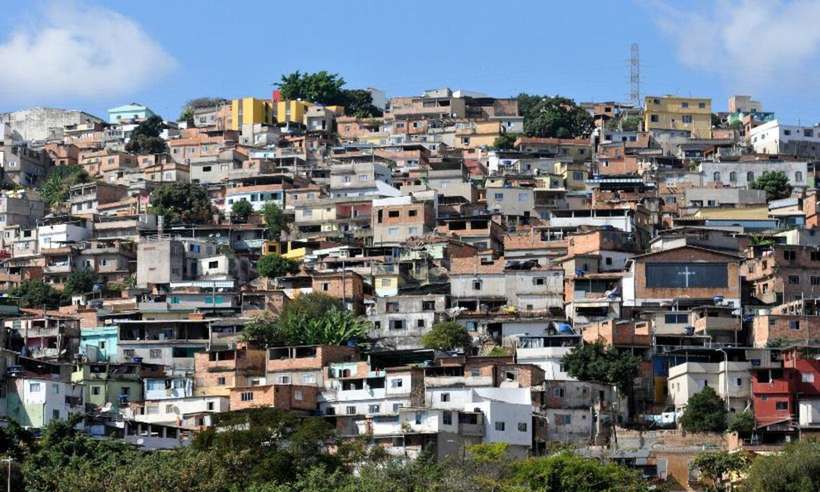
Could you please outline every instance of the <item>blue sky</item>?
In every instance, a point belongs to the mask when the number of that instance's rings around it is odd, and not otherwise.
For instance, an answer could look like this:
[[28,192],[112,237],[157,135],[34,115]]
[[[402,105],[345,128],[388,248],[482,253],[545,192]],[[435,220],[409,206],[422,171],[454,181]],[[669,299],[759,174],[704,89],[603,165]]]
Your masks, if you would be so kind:
[[304,1],[300,2],[143,0],[135,2],[81,0],[31,1],[5,0],[0,30],[0,112],[38,105],[83,109],[102,116],[107,108],[136,100],[173,119],[186,99],[202,96],[269,96],[275,80],[287,72],[325,70],[341,73],[351,87],[377,86],[390,96],[419,94],[424,89],[443,86],[479,91],[498,96],[511,96],[521,92],[560,94],[580,100],[626,100],[629,92],[627,63],[630,43],[640,43],[642,94],[673,94],[712,97],[714,110],[725,110],[727,97],[734,93],[753,94],[785,121],[820,122],[820,2],[804,0],[783,1],[727,0],[717,3],[690,0],[681,2],[645,1],[560,2],[486,1]]

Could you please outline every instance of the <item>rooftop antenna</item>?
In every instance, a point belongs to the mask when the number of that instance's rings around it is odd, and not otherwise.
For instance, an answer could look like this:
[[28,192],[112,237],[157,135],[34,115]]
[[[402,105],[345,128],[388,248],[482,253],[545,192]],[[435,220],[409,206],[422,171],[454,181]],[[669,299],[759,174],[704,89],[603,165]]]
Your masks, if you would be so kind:
[[639,47],[638,43],[632,43],[630,50],[630,59],[629,63],[630,67],[629,75],[630,81],[630,101],[636,108],[641,106],[640,95],[640,60]]

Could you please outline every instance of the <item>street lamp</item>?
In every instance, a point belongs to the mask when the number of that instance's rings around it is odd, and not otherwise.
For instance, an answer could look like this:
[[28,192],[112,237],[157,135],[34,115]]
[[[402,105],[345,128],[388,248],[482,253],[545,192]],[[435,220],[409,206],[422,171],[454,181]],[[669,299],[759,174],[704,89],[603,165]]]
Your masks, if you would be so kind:
[[8,464],[7,471],[7,492],[11,492],[11,464],[13,460],[11,457],[7,457],[0,460],[5,462]]

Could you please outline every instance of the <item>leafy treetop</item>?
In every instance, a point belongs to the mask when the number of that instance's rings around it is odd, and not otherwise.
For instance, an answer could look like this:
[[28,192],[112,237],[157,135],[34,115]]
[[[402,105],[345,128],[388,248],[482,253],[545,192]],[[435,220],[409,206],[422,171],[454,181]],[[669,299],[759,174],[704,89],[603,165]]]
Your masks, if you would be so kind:
[[562,358],[562,364],[567,368],[567,372],[572,376],[582,381],[586,381],[616,385],[620,391],[626,394],[631,393],[634,379],[638,373],[638,369],[641,359],[628,352],[622,352],[612,347],[608,348],[600,341],[591,344],[585,343],[575,347]]
[[764,171],[761,176],[756,179],[752,185],[752,189],[765,190],[768,201],[789,197],[792,191],[792,187],[789,182],[788,178],[783,171]]
[[686,407],[680,419],[680,424],[683,429],[688,432],[723,432],[727,427],[727,411],[723,401],[711,386],[706,386],[704,389],[690,397]]
[[205,189],[196,183],[165,183],[154,190],[151,195],[151,212],[164,217],[167,225],[177,224],[206,223],[212,219],[212,206]]
[[424,334],[421,340],[422,344],[425,348],[443,351],[451,351],[457,349],[462,349],[466,351],[472,344],[472,338],[463,326],[454,321],[446,321],[434,324],[430,331]]

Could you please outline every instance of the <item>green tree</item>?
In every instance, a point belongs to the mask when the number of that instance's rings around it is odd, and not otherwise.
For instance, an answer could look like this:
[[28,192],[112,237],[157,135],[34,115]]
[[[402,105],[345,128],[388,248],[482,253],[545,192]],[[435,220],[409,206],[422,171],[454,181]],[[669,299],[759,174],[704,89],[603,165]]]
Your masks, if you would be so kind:
[[39,192],[41,197],[49,208],[53,208],[59,204],[66,202],[69,197],[69,190],[71,186],[78,184],[89,182],[90,178],[85,170],[78,165],[68,165],[66,166],[56,166],[52,168],[44,182],[40,185]]
[[207,223],[211,221],[213,210],[205,189],[196,183],[165,183],[154,190],[151,195],[151,212],[164,217],[166,225],[200,223]]
[[320,293],[311,293],[302,295],[287,303],[277,319],[269,315],[263,315],[246,324],[243,333],[244,339],[259,345],[313,345],[317,344],[342,345],[349,343],[361,343],[366,339],[370,324],[344,308],[340,300]]
[[699,472],[702,478],[712,486],[714,490],[719,491],[728,490],[732,473],[739,473],[745,471],[750,465],[752,458],[748,453],[742,451],[731,453],[724,451],[708,451],[697,454],[691,463],[690,468]]
[[500,150],[509,150],[514,148],[514,144],[517,138],[518,138],[518,134],[514,133],[503,133],[495,139],[493,143],[493,147]]
[[472,338],[463,326],[454,321],[444,321],[433,325],[430,331],[424,334],[421,339],[421,343],[425,348],[443,351],[450,351],[458,349],[468,350],[472,344]]
[[524,115],[524,131],[526,135],[534,137],[573,138],[586,136],[591,132],[593,125],[592,117],[587,111],[576,104],[573,100],[559,96],[542,98],[538,103],[530,107]]
[[306,101],[328,105],[344,104],[345,96],[343,89],[345,82],[341,76],[324,71],[313,73],[303,73],[297,71],[290,74],[283,75],[277,85],[283,98],[287,100],[301,99]]
[[544,97],[539,95],[533,95],[525,93],[520,93],[517,97],[519,115],[526,117],[526,116],[530,114],[533,108],[539,104]]
[[729,419],[728,430],[733,432],[737,432],[740,436],[746,437],[752,434],[755,428],[755,420],[751,411],[744,411],[738,413],[732,414]]
[[253,212],[253,207],[248,201],[244,200],[241,200],[234,202],[231,208],[231,214],[232,220],[239,222],[246,222],[248,218]]
[[28,308],[56,307],[65,303],[65,296],[61,293],[55,290],[52,286],[41,281],[41,280],[25,280],[21,284],[10,291],[10,296],[19,298],[21,306]]
[[228,102],[226,99],[217,97],[202,97],[188,100],[183,107],[177,120],[181,122],[184,121],[189,123],[189,125],[193,125],[194,111],[198,109],[219,106]]
[[382,117],[382,111],[373,104],[371,92],[360,89],[346,89],[342,91],[342,103],[345,108],[345,114],[361,118]]
[[649,485],[638,472],[612,463],[602,463],[596,460],[578,456],[568,452],[563,452],[557,454],[518,461],[512,465],[512,484],[527,487],[523,490],[554,492],[568,492],[581,491],[586,492],[595,490],[608,491],[627,491],[634,492],[650,490]]
[[93,270],[87,269],[74,270],[69,274],[64,287],[64,293],[67,295],[75,295],[90,293],[98,280],[98,276]]
[[257,273],[261,276],[269,278],[275,278],[283,276],[289,273],[295,273],[299,267],[298,262],[291,260],[280,255],[274,253],[263,256],[259,259],[256,266]]
[[637,131],[640,129],[641,121],[642,121],[640,117],[635,115],[631,115],[621,118],[621,129],[624,131]]
[[268,237],[272,240],[279,240],[282,232],[289,232],[289,222],[288,217],[280,207],[275,202],[266,202],[261,211],[267,229]]
[[704,389],[690,397],[686,407],[680,419],[681,427],[688,432],[723,432],[727,427],[727,411],[723,401],[711,386],[706,386]]
[[612,347],[608,348],[600,341],[590,344],[584,343],[575,347],[568,353],[564,355],[561,361],[570,375],[580,380],[585,381],[616,385],[620,391],[628,395],[632,393],[633,382],[638,373],[638,369],[641,359],[625,351],[620,351]]
[[138,154],[157,154],[167,152],[168,148],[166,143],[160,136],[165,124],[160,117],[155,115],[148,118],[142,122],[132,131],[126,150]]
[[768,201],[789,197],[792,191],[792,187],[789,182],[788,178],[784,172],[780,171],[764,171],[761,176],[756,179],[752,185],[752,189],[765,190]]
[[794,443],[787,445],[781,454],[764,455],[757,457],[752,464],[744,483],[744,489],[753,492],[789,492],[816,491],[820,490],[820,442],[809,439],[804,439]]

